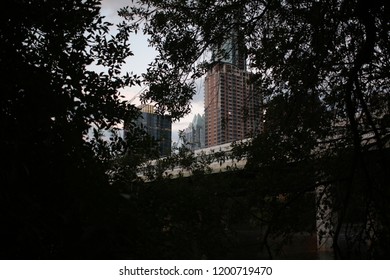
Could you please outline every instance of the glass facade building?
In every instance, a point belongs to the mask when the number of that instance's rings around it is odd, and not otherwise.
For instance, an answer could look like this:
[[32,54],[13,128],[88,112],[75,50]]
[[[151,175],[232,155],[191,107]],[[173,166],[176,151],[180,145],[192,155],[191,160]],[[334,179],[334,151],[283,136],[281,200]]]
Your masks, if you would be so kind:
[[200,149],[205,147],[205,124],[204,117],[199,114],[198,114],[194,116],[193,120],[190,124],[185,130],[185,135],[187,143],[192,150],[195,150]]
[[137,125],[146,131],[157,144],[160,156],[165,156],[170,155],[171,151],[172,127],[172,121],[170,116],[156,114],[152,105],[145,105],[141,110],[142,115],[137,119]]

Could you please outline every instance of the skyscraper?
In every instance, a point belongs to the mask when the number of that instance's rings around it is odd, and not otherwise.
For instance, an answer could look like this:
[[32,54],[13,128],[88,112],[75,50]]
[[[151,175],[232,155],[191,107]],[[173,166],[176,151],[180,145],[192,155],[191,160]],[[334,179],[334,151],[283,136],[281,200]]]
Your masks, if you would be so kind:
[[142,115],[137,121],[137,125],[144,129],[157,143],[158,148],[160,156],[165,156],[170,155],[171,151],[171,144],[172,124],[171,117],[166,115],[162,115],[156,114],[153,105],[147,105],[142,107],[141,111]]
[[205,117],[198,114],[194,116],[193,120],[190,124],[185,130],[185,135],[187,143],[191,149],[195,150],[197,149],[204,148],[205,146],[205,135],[204,131],[205,127],[204,118]]
[[255,95],[254,87],[249,83],[250,73],[246,71],[245,57],[239,47],[238,41],[238,37],[232,34],[231,38],[224,43],[221,48],[215,51],[213,56],[214,64],[208,72],[205,79],[205,143],[206,147],[217,145],[243,139],[249,137],[250,133],[254,133],[260,129],[262,112],[261,111],[259,97]]

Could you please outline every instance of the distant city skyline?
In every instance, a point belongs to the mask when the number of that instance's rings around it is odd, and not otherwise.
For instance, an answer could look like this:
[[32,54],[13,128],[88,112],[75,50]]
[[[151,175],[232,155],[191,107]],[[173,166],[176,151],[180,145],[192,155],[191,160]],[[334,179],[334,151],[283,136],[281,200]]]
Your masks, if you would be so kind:
[[[148,37],[140,32],[136,34],[131,34],[130,39],[131,49],[134,55],[128,58],[122,70],[125,72],[132,72],[139,75],[146,72],[148,65],[153,61],[157,54],[157,53],[148,43]],[[196,82],[196,94],[191,102],[192,112],[178,121],[172,123],[172,142],[179,142],[179,137],[178,132],[187,128],[196,114],[204,114],[204,79],[202,78]],[[119,9],[132,4],[130,0],[102,0],[101,11],[102,16],[104,16],[107,21],[115,24],[119,23],[121,20],[117,13]],[[131,87],[127,87],[120,92],[126,100],[130,100],[141,91],[143,90],[143,86],[135,86]],[[139,99],[135,98],[134,103],[138,105],[140,104]]]

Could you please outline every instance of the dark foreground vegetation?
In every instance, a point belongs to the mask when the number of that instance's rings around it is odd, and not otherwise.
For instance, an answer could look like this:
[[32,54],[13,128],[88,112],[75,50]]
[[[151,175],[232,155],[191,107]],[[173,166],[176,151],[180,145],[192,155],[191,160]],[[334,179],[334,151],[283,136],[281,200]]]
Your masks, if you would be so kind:
[[[390,46],[390,6],[385,0],[268,1],[246,0],[224,1],[153,1],[145,0],[120,11],[124,21],[114,28],[99,15],[100,0],[49,0],[12,0],[0,10],[0,156],[0,259],[144,259],[305,258],[288,250],[303,235],[310,243],[317,229],[315,222],[317,214],[326,218],[328,212],[319,210],[314,191],[320,186],[329,199],[325,204],[335,218],[327,227],[333,236],[333,258],[389,258],[390,244],[389,136],[390,132]],[[195,92],[195,80],[203,76],[212,63],[206,53],[220,47],[231,34],[239,34],[242,50],[247,56],[254,86],[263,105],[264,131],[254,136],[251,145],[237,148],[237,156],[245,154],[249,163],[244,171],[210,175],[203,171],[191,178],[144,183],[137,176],[137,165],[154,156],[148,137],[130,122],[125,141],[115,133],[124,120],[136,120],[140,110],[121,99],[119,89],[143,83],[149,87],[141,96],[142,101],[156,103],[159,113],[167,112],[176,120],[189,112],[191,99]],[[131,33],[136,31],[146,33],[159,54],[142,77],[121,71],[125,59],[131,55]]]

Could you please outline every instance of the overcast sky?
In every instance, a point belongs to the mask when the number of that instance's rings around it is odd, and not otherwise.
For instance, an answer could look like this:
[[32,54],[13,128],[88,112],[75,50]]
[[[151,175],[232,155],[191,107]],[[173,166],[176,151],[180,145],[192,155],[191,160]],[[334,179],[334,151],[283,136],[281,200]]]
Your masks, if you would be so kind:
[[[151,63],[156,55],[156,51],[152,48],[148,46],[147,37],[139,32],[137,34],[133,34],[130,39],[131,47],[134,56],[128,58],[123,70],[127,72],[133,72],[140,75],[146,71],[149,63]],[[192,102],[192,112],[178,122],[173,123],[172,128],[172,141],[178,141],[178,131],[186,128],[192,120],[195,114],[199,113],[203,115],[204,109],[203,90],[204,86],[201,80],[197,85],[197,93]],[[132,5],[132,0],[102,0],[101,14],[106,17],[107,22],[117,23],[121,20],[117,13],[118,10],[123,7]],[[143,89],[137,86],[129,88],[125,88],[122,92],[126,99],[130,99]],[[137,100],[133,101],[137,103]]]

